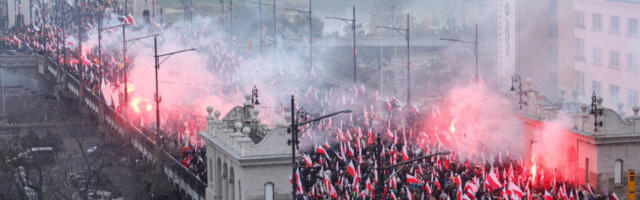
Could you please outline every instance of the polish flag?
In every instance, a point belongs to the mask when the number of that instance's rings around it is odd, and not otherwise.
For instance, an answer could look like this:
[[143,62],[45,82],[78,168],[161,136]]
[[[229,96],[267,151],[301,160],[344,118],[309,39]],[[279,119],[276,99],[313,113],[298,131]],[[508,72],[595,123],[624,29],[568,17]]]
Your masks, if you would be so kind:
[[299,171],[300,170],[296,169],[296,181],[298,194],[303,194],[304,192],[304,191],[300,177]]
[[391,199],[393,200],[397,200],[397,199],[394,192],[391,192]]
[[409,159],[409,157],[407,151],[407,147],[406,143],[405,143],[402,150],[402,157],[404,161],[408,161]]
[[322,146],[318,146],[317,149],[317,153],[322,154],[326,154],[326,151]]
[[430,196],[432,192],[431,188],[427,182],[425,185],[425,192],[426,192],[428,196]]
[[486,180],[492,190],[498,189],[498,188],[502,187],[502,186],[499,180],[493,170],[489,170],[491,171],[489,175],[487,180]]
[[408,183],[419,183],[417,184],[421,183],[418,179],[413,176],[409,174],[407,174],[406,177]]
[[372,186],[369,177],[366,182],[366,187],[369,192],[371,195],[372,199],[375,199],[373,194],[374,194],[373,186]]
[[588,192],[592,195],[594,195],[593,191],[590,185],[591,184],[587,184],[586,188]]
[[439,191],[442,190],[441,185],[438,179],[435,179],[434,185],[436,186]]
[[305,154],[303,157],[306,164],[307,168],[312,167],[312,162],[311,158],[307,155]]
[[350,161],[349,165],[347,169],[347,171],[352,177],[356,177],[356,173],[353,163]]
[[409,200],[413,200],[413,195],[409,189],[407,189],[409,188],[405,186],[405,189],[407,197]]
[[613,200],[619,200],[619,199],[615,193],[611,193],[613,194],[609,197]]
[[517,197],[517,199],[522,199],[523,195],[523,192],[518,186],[511,182],[509,182],[509,186],[508,187],[511,192],[511,197]]
[[545,189],[545,193],[543,197],[544,200],[553,200],[553,198],[551,194],[547,191]]

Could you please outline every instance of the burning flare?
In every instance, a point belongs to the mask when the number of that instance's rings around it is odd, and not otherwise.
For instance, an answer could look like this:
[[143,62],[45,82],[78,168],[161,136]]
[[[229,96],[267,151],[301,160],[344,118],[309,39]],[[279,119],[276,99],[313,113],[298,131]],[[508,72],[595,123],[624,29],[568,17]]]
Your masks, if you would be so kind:
[[536,180],[536,172],[537,174],[536,167],[537,169],[535,161],[532,166],[530,171],[532,179],[532,184],[535,184]]

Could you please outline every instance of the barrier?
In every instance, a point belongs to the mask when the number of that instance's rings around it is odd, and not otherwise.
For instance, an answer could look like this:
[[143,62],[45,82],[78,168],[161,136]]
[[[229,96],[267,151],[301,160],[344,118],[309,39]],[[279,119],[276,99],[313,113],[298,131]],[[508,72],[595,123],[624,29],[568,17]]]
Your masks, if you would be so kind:
[[[157,164],[164,164],[164,172],[170,180],[173,183],[183,191],[192,199],[205,199],[206,189],[207,185],[178,161],[157,145],[153,139],[155,134],[143,132],[131,124],[123,116],[108,105],[86,87],[81,88],[81,83],[75,75],[61,67],[49,57],[45,56],[46,67],[41,72],[44,76],[57,81],[59,77],[63,76],[63,86],[68,89],[71,95],[79,100],[83,105],[88,107],[97,117],[103,119],[102,123],[106,124],[107,127],[117,134],[118,137],[124,138],[131,142],[134,148],[142,154],[145,159],[151,162],[163,162]],[[155,155],[154,152],[161,152]],[[81,94],[81,89],[85,91]],[[64,75],[57,74],[61,72]]]

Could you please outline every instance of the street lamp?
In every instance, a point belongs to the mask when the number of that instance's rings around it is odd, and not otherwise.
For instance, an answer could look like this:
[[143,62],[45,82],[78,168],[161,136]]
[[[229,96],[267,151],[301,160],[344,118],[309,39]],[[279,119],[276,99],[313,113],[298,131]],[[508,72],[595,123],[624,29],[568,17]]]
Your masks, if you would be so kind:
[[[522,90],[522,85],[521,78],[519,74],[515,73],[512,77],[512,85],[510,89],[510,91],[514,92],[518,92],[517,93],[519,97],[519,108],[522,109],[523,105],[526,106],[527,104],[523,97],[523,96],[527,94]],[[518,91],[516,91],[516,86],[517,88]]]
[[355,9],[355,5],[353,5],[352,13],[353,13],[352,17],[354,17],[351,19],[335,17],[325,17],[328,19],[335,19],[340,20],[344,22],[348,23],[352,26],[353,36],[353,76],[354,84],[357,84],[357,70],[356,51],[356,20]]
[[[291,139],[287,141],[287,145],[291,145],[292,155],[291,160],[292,158],[292,177],[296,177],[296,158],[295,154],[298,143],[299,145],[298,136],[298,126],[302,126],[311,123],[319,121],[323,119],[335,116],[342,113],[351,113],[353,110],[344,110],[318,117],[314,119],[307,120],[305,115],[303,114],[305,121],[299,122],[296,119],[295,101],[293,94],[291,97],[291,124],[287,131],[287,132],[291,133]],[[296,193],[297,189],[297,185],[294,180],[292,184],[292,199],[297,199],[297,195]],[[302,108],[300,111],[304,111]]]
[[411,82],[410,75],[411,71],[410,64],[410,15],[411,14],[407,13],[407,23],[406,28],[391,27],[385,26],[377,26],[377,28],[387,29],[401,32],[405,32],[405,36],[407,45],[407,61],[406,65],[407,69],[407,105],[411,106]]
[[449,41],[456,42],[473,45],[473,47],[471,50],[473,51],[475,59],[475,80],[477,84],[479,82],[478,67],[478,24],[476,24],[475,27],[475,41],[467,41],[450,38],[440,38],[440,40],[445,40]]
[[[163,54],[158,54],[157,43],[157,39],[158,35],[153,35],[154,39],[154,55],[155,67],[154,65],[155,71],[155,91],[156,113],[156,134],[159,134],[160,127],[160,123],[159,114],[160,116],[159,105],[160,101],[158,83],[158,70],[160,66],[160,64],[167,60],[170,56],[176,54],[191,51],[195,51],[196,49],[194,48],[177,51],[172,52]],[[161,63],[158,59],[162,57],[166,57]]]
[[252,1],[248,3],[252,3],[260,5],[259,6],[259,11],[260,25],[259,29],[260,37],[260,53],[262,53],[263,40],[262,33],[262,28],[263,24],[262,17],[262,6],[264,5],[268,6],[272,6],[273,12],[273,44],[274,50],[276,47],[275,41],[277,33],[276,24],[276,4],[275,0],[273,0],[273,3],[263,3],[262,0],[259,0],[259,2],[256,2]]

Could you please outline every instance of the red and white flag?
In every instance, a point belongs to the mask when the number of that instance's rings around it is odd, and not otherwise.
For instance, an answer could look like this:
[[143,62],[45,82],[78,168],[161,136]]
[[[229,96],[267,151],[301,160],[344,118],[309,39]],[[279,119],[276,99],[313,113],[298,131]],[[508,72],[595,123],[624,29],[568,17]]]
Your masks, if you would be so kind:
[[406,177],[407,178],[407,182],[411,184],[412,183],[419,183],[417,184],[421,183],[420,180],[419,180],[415,177],[409,174],[407,174]]
[[347,172],[353,177],[356,177],[356,173],[355,168],[352,162],[350,160],[350,162],[347,168]]
[[501,187],[503,187],[502,186],[499,180],[493,170],[490,170],[489,176],[487,178],[487,180],[486,180],[492,190],[495,190]]

